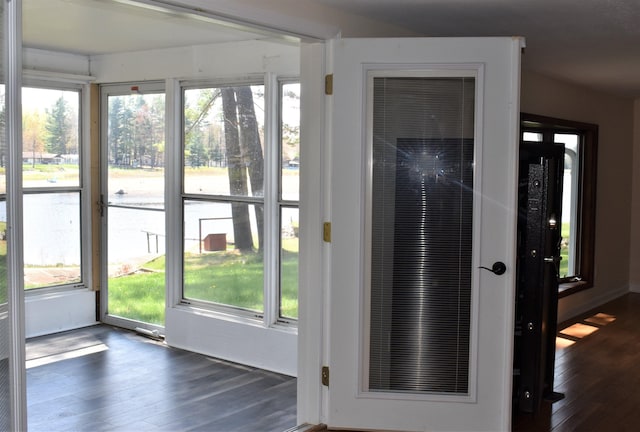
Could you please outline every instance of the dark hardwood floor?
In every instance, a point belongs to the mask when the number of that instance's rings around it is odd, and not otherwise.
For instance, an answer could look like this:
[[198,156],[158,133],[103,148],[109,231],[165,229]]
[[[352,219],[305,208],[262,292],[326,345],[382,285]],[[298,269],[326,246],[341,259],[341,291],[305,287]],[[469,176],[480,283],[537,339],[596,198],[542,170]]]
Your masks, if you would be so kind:
[[[163,430],[244,431],[282,431],[295,426],[296,382],[293,378],[233,364],[172,348],[129,332],[105,326],[94,327],[29,340],[27,346],[29,431],[96,431],[111,430],[128,431]],[[565,394],[565,398],[553,405],[545,403],[537,416],[522,415],[514,418],[513,429],[519,432],[612,431],[640,431],[640,373],[634,373],[640,362],[640,294],[628,294],[563,325],[556,354],[555,390]]]
[[281,432],[296,425],[296,379],[290,377],[214,359],[197,354],[173,348],[125,330],[100,325],[93,327],[31,339],[27,343],[27,386],[29,431],[184,431],[191,430],[214,431],[268,431]]
[[555,378],[555,390],[565,394],[565,398],[553,404],[544,403],[541,412],[534,416],[519,416],[514,419],[513,429],[520,432],[611,431],[640,431],[640,373],[635,373],[640,361],[640,294],[630,293],[560,326],[556,355]]

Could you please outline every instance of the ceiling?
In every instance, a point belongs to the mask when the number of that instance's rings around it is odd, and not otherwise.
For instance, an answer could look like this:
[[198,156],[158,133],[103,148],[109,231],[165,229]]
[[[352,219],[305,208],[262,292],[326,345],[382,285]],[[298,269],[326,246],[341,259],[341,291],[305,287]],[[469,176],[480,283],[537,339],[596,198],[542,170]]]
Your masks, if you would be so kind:
[[258,30],[251,32],[233,23],[227,23],[191,13],[186,10],[171,10],[142,3],[135,5],[133,1],[123,0],[23,0],[23,45],[28,47],[84,55],[96,55],[123,52],[131,52],[155,49],[269,38],[274,36]]
[[640,97],[640,0],[312,0],[318,3],[348,11],[355,14],[401,26],[427,36],[525,36],[527,45],[523,59],[523,67],[557,78],[622,96],[634,98]]
[[[303,3],[324,7],[328,14],[309,13],[308,20],[330,21],[330,11],[341,11],[404,28],[424,36],[525,36],[527,45],[523,59],[523,68],[613,94],[631,98],[640,98],[640,0],[319,0],[299,0],[298,17],[304,14]],[[158,8],[133,6],[129,0],[23,0],[23,38],[25,46],[87,55],[274,37],[262,31],[248,31],[239,26],[202,18],[186,12],[172,12]],[[262,1],[252,3],[271,12],[278,4],[282,10],[285,0]],[[217,0],[201,0],[213,5]]]

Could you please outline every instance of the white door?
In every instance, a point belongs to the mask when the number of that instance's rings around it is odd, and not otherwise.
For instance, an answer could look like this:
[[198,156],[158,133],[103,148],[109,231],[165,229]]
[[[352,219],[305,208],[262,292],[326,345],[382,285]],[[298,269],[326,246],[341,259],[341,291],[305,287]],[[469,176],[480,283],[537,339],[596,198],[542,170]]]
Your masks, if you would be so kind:
[[[515,264],[520,52],[522,40],[515,38],[432,38],[426,39],[343,39],[330,42],[327,63],[333,67],[333,95],[328,97],[331,108],[331,142],[330,211],[332,227],[330,262],[327,360],[330,377],[324,413],[328,426],[338,428],[413,431],[438,430],[507,430],[510,426]],[[496,261],[506,264],[506,273],[499,275],[480,267],[491,268]]]

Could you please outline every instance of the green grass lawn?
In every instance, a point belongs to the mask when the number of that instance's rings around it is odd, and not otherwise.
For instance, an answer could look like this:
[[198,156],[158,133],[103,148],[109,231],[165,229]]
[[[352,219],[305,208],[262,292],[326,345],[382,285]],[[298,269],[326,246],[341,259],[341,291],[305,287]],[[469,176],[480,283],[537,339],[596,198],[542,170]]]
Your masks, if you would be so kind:
[[568,271],[568,267],[569,261],[568,262],[569,254],[568,242],[569,240],[570,227],[569,223],[563,223],[562,226],[561,234],[563,241],[560,250],[561,261],[560,262],[559,274],[560,278],[567,276]]
[[[263,264],[262,255],[258,253],[242,253],[231,251],[200,254],[186,254],[184,264],[184,298],[229,305],[262,313],[263,306]],[[156,324],[164,325],[164,301],[165,297],[164,280],[165,257],[160,257],[144,266],[145,271],[109,279],[109,314]],[[281,314],[286,317],[297,318],[298,314],[297,286],[298,282],[298,253],[287,251],[283,255],[282,284],[282,301]]]

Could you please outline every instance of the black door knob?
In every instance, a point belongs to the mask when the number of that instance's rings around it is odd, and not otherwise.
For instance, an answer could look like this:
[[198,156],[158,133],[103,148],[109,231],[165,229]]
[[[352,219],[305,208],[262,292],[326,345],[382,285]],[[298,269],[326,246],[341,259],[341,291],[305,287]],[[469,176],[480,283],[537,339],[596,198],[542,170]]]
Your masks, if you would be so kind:
[[503,262],[499,261],[493,264],[491,268],[486,267],[482,266],[479,268],[487,270],[495,274],[496,275],[501,275],[505,273],[507,268],[505,264]]

